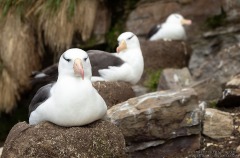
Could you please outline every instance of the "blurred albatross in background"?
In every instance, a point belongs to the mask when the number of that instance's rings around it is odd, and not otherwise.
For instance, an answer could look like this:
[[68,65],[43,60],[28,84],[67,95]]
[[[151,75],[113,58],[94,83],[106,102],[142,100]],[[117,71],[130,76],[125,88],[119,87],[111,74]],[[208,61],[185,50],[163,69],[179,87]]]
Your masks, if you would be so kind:
[[149,32],[147,37],[150,41],[161,40],[159,39],[168,40],[185,40],[186,38],[186,33],[184,28],[183,25],[191,25],[192,21],[184,18],[182,15],[174,13],[175,14],[171,14],[164,23],[154,26]]
[[[140,45],[139,41],[136,35],[131,32],[124,32],[119,36],[117,40],[118,40],[119,44],[117,48],[117,53],[110,53],[102,51],[96,50],[91,50],[87,51],[89,56],[92,67],[92,79],[91,77],[92,82],[99,81],[124,81],[132,84],[136,84],[141,78],[144,68],[144,62]],[[32,82],[33,87],[40,85],[46,84],[53,81],[56,81],[58,72],[57,68],[57,64],[56,64],[36,74],[35,75]]]

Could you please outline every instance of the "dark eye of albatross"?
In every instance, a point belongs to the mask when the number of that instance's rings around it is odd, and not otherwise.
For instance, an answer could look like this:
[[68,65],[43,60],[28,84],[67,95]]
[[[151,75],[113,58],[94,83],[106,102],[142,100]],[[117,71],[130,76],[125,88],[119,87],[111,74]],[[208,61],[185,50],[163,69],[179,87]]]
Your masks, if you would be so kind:
[[133,38],[134,35],[130,36],[132,37],[127,38],[127,40],[131,40],[129,39]]
[[71,59],[67,59],[63,54],[63,59],[67,61],[68,63],[69,61],[70,63]]
[[87,57],[83,59],[85,60],[83,61],[87,61],[88,57]]

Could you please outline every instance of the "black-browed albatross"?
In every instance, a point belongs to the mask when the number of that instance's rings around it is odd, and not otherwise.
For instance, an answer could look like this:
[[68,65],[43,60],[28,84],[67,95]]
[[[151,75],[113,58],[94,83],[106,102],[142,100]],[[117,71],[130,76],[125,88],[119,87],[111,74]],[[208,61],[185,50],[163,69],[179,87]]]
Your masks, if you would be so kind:
[[105,102],[92,85],[91,78],[92,74],[90,61],[88,55],[84,50],[73,48],[66,51],[61,55],[60,60],[58,66],[58,77],[56,82],[47,85],[40,88],[32,100],[29,106],[29,123],[33,125],[37,124],[43,121],[48,121],[61,126],[79,126],[87,124],[102,118],[105,114],[107,110],[107,107]]
[[150,30],[147,36],[150,41],[161,40],[159,39],[168,40],[185,40],[186,38],[186,33],[184,28],[183,25],[189,25],[193,22],[192,21],[188,19],[183,19],[185,18],[181,15],[176,13],[169,15],[167,19],[163,24],[159,24],[155,26],[151,29]]
[[[140,45],[139,41],[136,35],[131,32],[124,32],[119,36],[117,40],[118,40],[119,44],[117,48],[117,53],[110,53],[102,51],[96,50],[91,50],[87,51],[91,62],[92,68],[92,75],[93,73],[92,82],[99,81],[123,81],[128,82],[132,84],[136,84],[140,79],[142,75],[144,67],[144,62]],[[57,63],[56,65],[51,66],[35,76],[32,82],[33,86],[49,82],[56,80],[57,72]]]

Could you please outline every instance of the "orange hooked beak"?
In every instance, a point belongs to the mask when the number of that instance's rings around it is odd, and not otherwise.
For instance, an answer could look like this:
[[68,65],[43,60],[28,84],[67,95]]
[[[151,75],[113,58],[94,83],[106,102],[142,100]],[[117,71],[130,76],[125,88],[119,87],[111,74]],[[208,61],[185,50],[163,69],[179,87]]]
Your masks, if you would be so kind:
[[118,47],[116,49],[117,53],[121,52],[122,50],[127,49],[127,45],[125,41],[126,40],[122,40]]
[[81,59],[77,58],[78,59],[75,59],[73,67],[75,75],[77,76],[81,76],[84,81],[84,72]]
[[192,21],[188,19],[182,19],[181,22],[182,25],[191,25],[192,23]]

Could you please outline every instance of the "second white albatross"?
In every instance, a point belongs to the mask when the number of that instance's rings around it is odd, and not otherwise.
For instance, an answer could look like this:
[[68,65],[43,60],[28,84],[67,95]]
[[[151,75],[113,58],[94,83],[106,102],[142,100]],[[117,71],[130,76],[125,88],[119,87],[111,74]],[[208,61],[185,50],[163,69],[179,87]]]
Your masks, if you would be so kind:
[[[88,51],[89,55],[91,54],[91,62],[92,60],[94,66],[93,68],[93,73],[97,75],[92,77],[92,81],[123,81],[128,82],[132,84],[136,84],[141,78],[144,68],[144,61],[139,41],[137,36],[131,32],[124,32],[117,39],[119,44],[116,50],[118,52],[116,53],[109,53],[101,51],[94,50],[90,51]],[[95,66],[97,72],[94,72],[95,70]],[[92,59],[95,58],[97,59]]]
[[43,121],[48,121],[61,126],[79,126],[88,124],[102,118],[105,114],[107,110],[107,107],[105,102],[92,85],[91,80],[92,73],[90,61],[87,53],[80,49],[74,48],[68,50],[61,55],[58,67],[58,77],[57,82],[44,86],[40,88],[32,100],[29,106],[29,123],[32,125],[37,124]]

